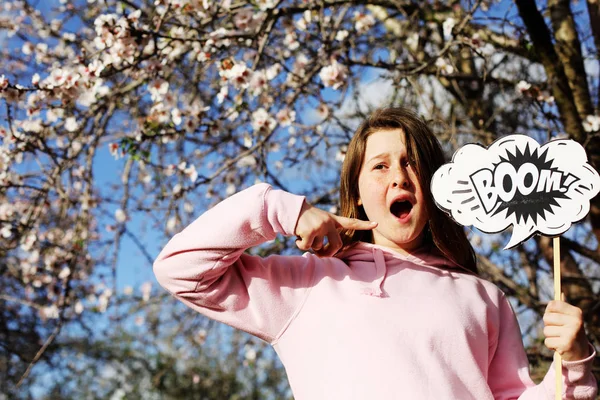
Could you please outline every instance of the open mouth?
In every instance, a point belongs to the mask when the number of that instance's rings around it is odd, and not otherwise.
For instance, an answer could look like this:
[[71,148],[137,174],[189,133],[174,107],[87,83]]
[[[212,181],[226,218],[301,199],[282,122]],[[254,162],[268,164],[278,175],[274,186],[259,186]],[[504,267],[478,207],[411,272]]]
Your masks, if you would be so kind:
[[403,218],[407,216],[411,211],[413,207],[413,205],[408,201],[396,201],[391,205],[390,209],[391,213],[395,215],[398,218]]

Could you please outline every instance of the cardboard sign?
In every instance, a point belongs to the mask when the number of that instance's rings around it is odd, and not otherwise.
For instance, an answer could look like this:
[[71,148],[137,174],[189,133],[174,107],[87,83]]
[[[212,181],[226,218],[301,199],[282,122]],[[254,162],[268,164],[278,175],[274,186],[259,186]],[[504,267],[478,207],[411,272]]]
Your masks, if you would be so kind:
[[533,139],[524,135],[511,135],[497,140],[487,148],[477,144],[467,144],[455,153],[451,162],[440,167],[433,176],[431,190],[437,205],[461,225],[467,226],[472,225],[485,233],[498,233],[512,225],[513,229],[512,236],[505,249],[516,246],[537,233],[552,236],[560,235],[569,229],[572,224],[585,218],[589,211],[589,201],[598,194],[600,187],[600,176],[587,162],[585,151],[579,143],[568,139],[553,140],[541,146]]

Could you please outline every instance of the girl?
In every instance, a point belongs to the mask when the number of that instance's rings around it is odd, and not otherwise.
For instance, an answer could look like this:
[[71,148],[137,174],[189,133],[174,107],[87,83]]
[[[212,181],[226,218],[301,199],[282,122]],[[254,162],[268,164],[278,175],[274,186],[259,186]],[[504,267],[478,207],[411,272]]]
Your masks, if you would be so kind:
[[[543,382],[536,386],[529,377],[527,357],[522,344],[520,330],[508,300],[496,286],[478,277],[474,253],[463,231],[435,206],[429,188],[432,173],[444,162],[442,151],[431,130],[414,114],[401,108],[379,109],[359,127],[349,146],[341,173],[341,217],[309,205],[303,198],[260,183],[232,196],[205,213],[168,243],[156,260],[154,270],[160,283],[177,298],[202,314],[253,334],[273,345],[285,367],[296,400],[339,399],[554,399],[554,367],[550,368]],[[594,399],[597,387],[590,369],[595,353],[585,336],[580,310],[564,302],[550,302],[544,315],[546,346],[563,354],[563,398]],[[277,234],[296,236],[298,248],[313,251],[302,256],[271,256],[264,258],[248,255],[244,250],[275,238]]]

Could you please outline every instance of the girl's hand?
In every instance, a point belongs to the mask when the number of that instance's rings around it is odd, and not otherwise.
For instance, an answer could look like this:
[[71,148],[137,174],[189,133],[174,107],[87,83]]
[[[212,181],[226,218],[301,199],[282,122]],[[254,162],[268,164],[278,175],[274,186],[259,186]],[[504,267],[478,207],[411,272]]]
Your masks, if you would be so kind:
[[[339,233],[339,229],[371,230],[378,226],[376,222],[365,221],[351,218],[341,217],[312,206],[305,202],[301,210],[294,234],[298,237],[296,244],[299,249],[306,251],[312,248],[317,255],[321,257],[329,257],[334,255],[342,246],[342,241]],[[324,247],[324,238],[327,237],[328,242]]]
[[564,294],[562,294],[562,301],[550,301],[547,305],[543,319],[545,326],[543,332],[546,337],[544,343],[550,349],[558,352],[564,361],[576,361],[584,359],[590,355],[587,338],[585,333],[581,309],[564,302]]

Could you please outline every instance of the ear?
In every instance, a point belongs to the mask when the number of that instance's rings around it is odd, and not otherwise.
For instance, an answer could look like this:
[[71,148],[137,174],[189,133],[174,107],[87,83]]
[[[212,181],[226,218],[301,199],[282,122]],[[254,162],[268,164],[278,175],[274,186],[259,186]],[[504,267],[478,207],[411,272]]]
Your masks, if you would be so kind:
[[360,206],[362,206],[362,200],[359,198],[357,201],[357,205]]

